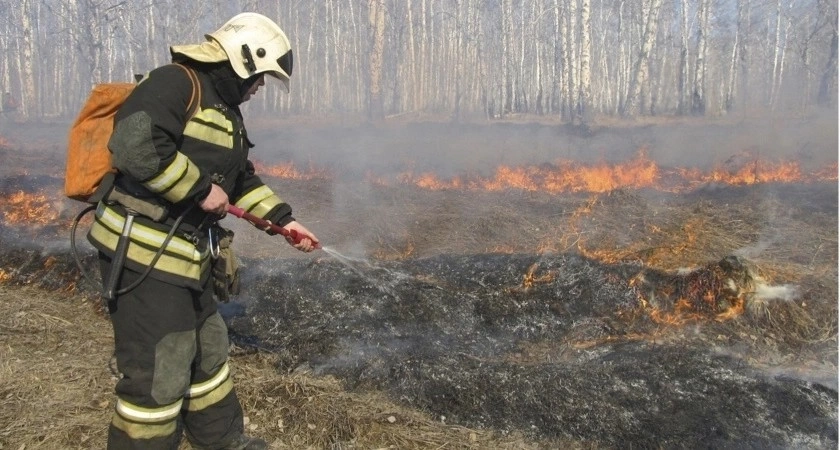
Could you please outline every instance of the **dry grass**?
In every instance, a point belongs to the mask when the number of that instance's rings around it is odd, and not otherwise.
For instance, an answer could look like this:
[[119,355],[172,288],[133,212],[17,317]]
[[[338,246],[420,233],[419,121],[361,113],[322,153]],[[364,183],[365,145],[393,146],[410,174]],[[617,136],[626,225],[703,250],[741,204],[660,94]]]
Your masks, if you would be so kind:
[[743,256],[760,266],[765,277],[797,282],[808,275],[837,279],[837,251],[836,219],[813,214],[804,217],[777,199],[764,197],[758,193],[741,198],[737,203],[725,198],[715,202],[706,198],[678,203],[659,203],[622,190],[593,196],[574,213],[563,236],[557,237],[560,242],[573,242],[579,251],[603,261],[638,261],[647,266],[669,271],[682,267],[694,267],[734,254]]
[[[0,349],[0,391],[0,449],[84,449],[105,447],[107,426],[113,406],[113,390],[116,380],[108,367],[113,348],[111,328],[107,319],[94,312],[94,305],[80,297],[69,297],[28,287],[18,288],[0,284],[0,335],[3,343]],[[492,432],[448,425],[421,412],[399,406],[377,393],[348,393],[336,379],[302,374],[278,374],[272,354],[234,351],[232,361],[237,389],[246,414],[249,432],[267,439],[276,449],[388,449],[531,449],[550,448],[557,444],[537,443],[515,436],[502,436]]]
[[64,301],[59,295],[33,289],[0,286],[0,333],[3,343],[0,352],[0,393],[4,406],[0,412],[0,448],[28,448],[64,449],[104,447],[105,431],[109,419],[115,380],[106,367],[113,347],[111,340],[110,325],[104,318],[92,313],[91,304],[78,301]]

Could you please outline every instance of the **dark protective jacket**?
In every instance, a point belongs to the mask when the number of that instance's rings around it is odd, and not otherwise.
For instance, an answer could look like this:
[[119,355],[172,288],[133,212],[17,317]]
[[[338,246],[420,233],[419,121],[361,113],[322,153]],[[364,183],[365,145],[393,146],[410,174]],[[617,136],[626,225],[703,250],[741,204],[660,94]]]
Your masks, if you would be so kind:
[[[138,215],[132,225],[126,260],[126,267],[142,272],[152,261],[178,217],[184,213],[183,222],[166,246],[150,275],[159,280],[199,290],[210,273],[209,248],[205,239],[207,227],[217,218],[202,211],[198,204],[209,193],[212,182],[220,185],[228,195],[231,203],[257,216],[282,226],[292,221],[291,208],[255,175],[253,165],[248,158],[251,146],[238,105],[240,85],[232,86],[231,70],[222,65],[192,64],[200,85],[200,103],[188,112],[194,85],[186,71],[176,65],[166,65],[151,71],[136,87],[115,116],[113,134],[109,142],[114,167],[118,169],[116,188],[137,198],[148,199],[168,208],[167,218],[159,221]],[[99,203],[88,238],[95,247],[110,257],[114,253],[127,216],[126,208],[117,203],[104,201]]]

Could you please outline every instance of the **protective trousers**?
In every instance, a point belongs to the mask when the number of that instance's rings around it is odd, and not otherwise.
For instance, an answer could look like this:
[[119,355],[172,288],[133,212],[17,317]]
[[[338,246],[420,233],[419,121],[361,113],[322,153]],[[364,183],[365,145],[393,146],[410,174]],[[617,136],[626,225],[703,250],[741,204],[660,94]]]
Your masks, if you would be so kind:
[[[122,375],[116,386],[117,403],[109,429],[108,449],[178,449],[182,428],[193,447],[213,449],[222,448],[241,437],[243,432],[243,413],[233,387],[227,359],[229,343],[226,326],[217,310],[210,282],[199,292],[146,277],[137,287],[118,297],[108,305],[114,332],[117,367]],[[141,275],[124,268],[119,284],[120,289],[135,282]],[[103,274],[109,274],[111,259],[100,253],[100,266]]]

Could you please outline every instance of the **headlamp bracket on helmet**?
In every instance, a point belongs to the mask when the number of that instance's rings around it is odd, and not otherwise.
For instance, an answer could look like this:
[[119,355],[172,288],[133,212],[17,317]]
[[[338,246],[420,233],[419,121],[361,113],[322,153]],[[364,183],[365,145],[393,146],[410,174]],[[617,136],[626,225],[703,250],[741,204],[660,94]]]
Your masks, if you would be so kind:
[[243,44],[242,47],[243,64],[249,72],[256,72],[256,65],[253,59],[253,56],[249,47],[248,44]]

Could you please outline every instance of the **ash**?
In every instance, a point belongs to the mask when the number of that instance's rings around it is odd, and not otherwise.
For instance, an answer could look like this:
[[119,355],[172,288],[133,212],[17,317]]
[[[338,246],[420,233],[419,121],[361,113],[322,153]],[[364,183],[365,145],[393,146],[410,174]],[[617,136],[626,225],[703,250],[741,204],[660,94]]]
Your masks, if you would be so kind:
[[[752,281],[748,262],[733,256],[684,275],[659,272],[632,264],[604,264],[576,255],[481,255],[447,256],[355,267],[327,258],[312,261],[269,259],[246,261],[248,294],[223,309],[237,342],[279,353],[282,371],[304,370],[340,378],[353,390],[380,389],[406,404],[426,410],[447,423],[522,432],[543,438],[569,438],[605,447],[810,448],[836,448],[838,398],[835,384],[763,371],[754,361],[758,351],[737,340],[750,316],[732,321],[715,320],[723,310],[750,296],[744,294]],[[653,318],[687,316],[675,307],[680,299],[692,304],[690,325],[668,325]],[[704,286],[724,286],[712,302],[690,298],[701,279]],[[658,294],[655,307],[645,300],[646,291]]]

